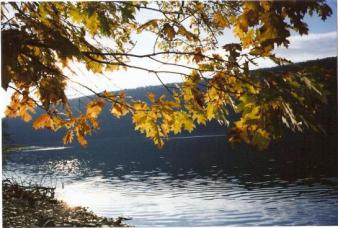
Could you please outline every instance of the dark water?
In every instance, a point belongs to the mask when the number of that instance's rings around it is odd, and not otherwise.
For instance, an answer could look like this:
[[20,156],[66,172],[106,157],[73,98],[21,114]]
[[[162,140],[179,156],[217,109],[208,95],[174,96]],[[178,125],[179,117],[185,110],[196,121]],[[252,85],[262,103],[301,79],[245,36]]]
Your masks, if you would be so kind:
[[110,138],[92,141],[87,148],[39,147],[31,147],[12,154],[4,160],[3,173],[4,177],[14,177],[25,182],[39,183],[56,186],[58,197],[72,205],[88,206],[92,210],[100,215],[116,217],[122,215],[133,218],[128,224],[150,226],[202,226],[235,225],[243,226],[256,225],[338,225],[338,177],[334,171],[336,167],[312,157],[305,159],[302,152],[287,159],[277,153],[267,152],[253,152],[244,147],[233,149],[224,143],[224,137],[180,138],[174,139],[161,151],[156,150],[152,144],[142,138]]

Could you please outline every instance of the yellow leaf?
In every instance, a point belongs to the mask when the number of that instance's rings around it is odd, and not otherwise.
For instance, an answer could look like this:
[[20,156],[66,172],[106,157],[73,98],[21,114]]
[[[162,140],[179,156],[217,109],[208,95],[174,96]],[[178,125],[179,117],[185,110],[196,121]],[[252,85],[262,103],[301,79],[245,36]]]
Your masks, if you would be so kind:
[[251,119],[251,120],[255,119],[259,119],[260,117],[260,107],[258,106],[253,107],[250,111],[250,112],[247,113],[243,116],[247,119]]
[[204,9],[204,4],[200,2],[196,1],[197,2],[193,2],[195,3],[195,7],[197,11],[202,12]]
[[150,20],[139,27],[137,28],[137,32],[139,33],[143,31],[143,30],[148,28],[152,29],[158,26],[158,24],[159,20],[157,19],[154,19]]
[[86,111],[86,115],[91,118],[97,118],[98,116],[102,111],[105,104],[102,100],[94,100],[96,101],[92,101],[87,104],[86,109],[87,109]]
[[173,128],[174,134],[177,134],[182,131],[180,130],[183,128],[189,132],[193,132],[191,131],[195,128],[195,124],[194,124],[192,119],[190,118],[186,112],[175,112],[174,117],[175,115],[175,123],[173,124]]
[[114,103],[112,106],[112,108],[111,113],[118,118],[122,117],[120,116],[125,116],[129,111],[126,107],[125,105],[118,103]]
[[78,10],[74,7],[70,7],[69,14],[70,18],[76,23],[78,23],[82,21],[83,20],[83,16],[80,12],[79,10]]
[[247,48],[248,47],[252,44],[253,44],[254,39],[254,35],[255,33],[253,29],[249,29],[248,32],[242,34],[242,36],[240,38],[242,42],[243,48]]
[[133,115],[133,122],[135,125],[135,129],[138,130],[139,130],[144,122],[147,118],[147,117],[146,113],[142,111],[137,111],[139,112],[135,112]]
[[263,150],[267,148],[268,148],[270,141],[269,133],[266,130],[262,129],[258,129],[254,134],[253,136],[252,143],[257,146],[259,150]]
[[204,125],[206,124],[206,120],[207,120],[205,115],[203,114],[205,113],[200,112],[202,113],[194,112],[193,115],[193,119],[197,121],[198,124],[202,124]]
[[106,71],[110,71],[110,72],[114,71],[118,71],[120,69],[120,65],[114,64],[107,64],[105,68]]
[[87,69],[92,71],[94,73],[102,73],[102,64],[92,61],[87,61],[86,64]]
[[29,122],[32,118],[32,117],[28,111],[30,111],[34,113],[35,112],[33,108],[28,105],[30,104],[21,104],[21,106],[19,106],[19,115],[25,122]]
[[192,132],[195,127],[195,125],[191,119],[189,118],[187,118],[186,120],[185,118],[184,125],[185,130],[186,130],[190,133]]
[[53,131],[56,131],[62,127],[64,123],[64,121],[60,118],[56,116],[52,118],[51,125]]
[[29,122],[32,118],[30,114],[29,114],[25,111],[21,112],[20,111],[20,116],[25,122]]
[[161,124],[161,128],[163,132],[164,135],[167,135],[170,131],[170,126],[167,124],[163,124],[165,123]]
[[153,103],[155,102],[155,94],[151,92],[150,91],[147,95],[150,101]]
[[99,26],[100,24],[99,19],[97,13],[93,13],[90,17],[85,18],[85,23],[84,23],[86,26],[91,35],[93,35],[93,36],[97,34],[99,30]]
[[213,19],[213,21],[218,27],[223,28],[227,27],[229,25],[227,21],[224,17],[220,11],[219,11],[215,13]]
[[98,122],[95,118],[89,118],[89,120],[91,123],[94,129],[96,129],[100,128],[100,126]]
[[214,118],[215,118],[216,107],[215,106],[213,103],[209,102],[207,106],[207,119],[210,120]]
[[137,111],[147,110],[148,108],[147,104],[143,102],[136,102],[133,104],[133,108],[136,112]]
[[181,35],[186,37],[189,41],[198,41],[198,37],[194,34],[185,29],[185,27],[180,25],[178,30],[177,33]]

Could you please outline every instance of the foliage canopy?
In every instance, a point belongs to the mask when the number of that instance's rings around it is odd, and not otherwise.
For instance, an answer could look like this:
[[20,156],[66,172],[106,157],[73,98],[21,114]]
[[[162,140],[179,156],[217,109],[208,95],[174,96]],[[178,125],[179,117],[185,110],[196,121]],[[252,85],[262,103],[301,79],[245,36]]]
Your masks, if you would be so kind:
[[[322,0],[313,1],[255,1],[235,2],[231,1],[189,2],[43,2],[10,2],[1,4],[2,66],[2,86],[6,91],[9,87],[15,90],[6,111],[7,117],[20,117],[25,121],[30,121],[36,107],[44,109],[45,113],[34,120],[33,125],[34,129],[47,128],[56,131],[61,128],[68,129],[62,141],[69,144],[75,135],[79,143],[83,145],[87,144],[85,136],[91,134],[93,130],[99,128],[98,117],[106,105],[110,105],[112,115],[118,118],[131,113],[135,129],[143,133],[161,148],[170,134],[177,134],[184,130],[190,132],[199,124],[205,124],[209,121],[216,120],[230,128],[228,136],[230,142],[244,141],[261,149],[266,148],[271,140],[281,137],[283,127],[298,131],[310,128],[317,131],[320,127],[315,120],[315,115],[325,98],[326,93],[322,84],[308,72],[287,72],[280,74],[253,74],[249,70],[249,63],[253,65],[258,58],[268,58],[281,65],[289,61],[275,55],[273,51],[278,46],[288,47],[290,34],[292,30],[301,35],[308,34],[308,27],[304,20],[305,14],[317,15],[324,20],[332,14],[330,7]],[[70,62],[84,63],[87,69],[95,73],[109,72],[125,69],[136,69],[154,74],[160,79],[161,74],[175,74],[184,76],[184,82],[174,88],[164,85],[169,92],[170,98],[163,95],[158,97],[149,92],[147,101],[128,99],[126,94],[106,91],[99,93],[88,87],[97,97],[86,105],[86,110],[77,114],[69,104],[65,91],[67,84],[72,78],[63,74],[63,69],[68,67]],[[148,31],[157,37],[153,50],[143,54],[133,53],[132,49],[136,42],[139,34]],[[133,65],[133,58],[147,59],[176,67],[174,71],[164,71]],[[218,40],[226,30],[231,30],[238,39],[237,43],[222,43]],[[152,11],[156,17],[144,23],[140,23],[138,18]],[[237,113],[237,120],[228,121],[230,113]],[[102,44],[101,39],[109,39],[109,47]]]

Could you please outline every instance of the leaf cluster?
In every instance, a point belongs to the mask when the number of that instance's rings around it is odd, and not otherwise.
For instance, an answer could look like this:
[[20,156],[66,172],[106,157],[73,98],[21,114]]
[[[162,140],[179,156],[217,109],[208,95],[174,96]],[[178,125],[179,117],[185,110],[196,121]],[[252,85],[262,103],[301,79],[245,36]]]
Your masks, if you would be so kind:
[[[199,124],[205,124],[209,121],[216,120],[230,129],[229,134],[229,142],[238,142],[243,141],[263,149],[269,145],[270,141],[281,137],[284,127],[296,131],[303,131],[307,129],[320,130],[315,115],[326,100],[326,92],[321,78],[315,77],[313,72],[301,71],[297,72],[254,74],[249,69],[250,64],[255,64],[258,58],[269,58],[280,65],[290,62],[275,55],[273,51],[278,45],[288,47],[290,34],[292,30],[302,35],[308,34],[308,28],[304,20],[305,15],[317,14],[323,21],[333,13],[324,0],[311,1],[269,1],[165,2],[10,2],[1,4],[2,38],[2,87],[6,90],[10,88],[15,90],[6,112],[7,117],[19,117],[28,122],[37,106],[47,111],[33,122],[33,128],[48,128],[55,131],[61,128],[66,128],[67,132],[63,139],[63,143],[71,143],[75,134],[79,144],[87,145],[86,137],[99,127],[98,117],[108,103],[113,116],[119,118],[131,113],[136,129],[154,141],[160,148],[171,134],[177,134],[184,130],[190,132]],[[125,69],[135,69],[153,74],[162,82],[160,74],[181,75],[185,81],[173,88],[164,85],[171,97],[159,96],[149,93],[147,101],[133,100],[123,93],[97,92],[92,88],[84,87],[97,96],[97,99],[90,101],[82,111],[70,106],[65,91],[72,78],[63,74],[65,68],[71,70],[70,63],[84,63],[87,69],[98,74]],[[133,53],[133,48],[137,42],[138,34],[150,32],[156,37],[152,50],[145,54]],[[143,66],[132,65],[135,58],[144,59],[166,65],[175,66],[175,70],[158,70]],[[238,43],[221,43],[220,39],[226,30],[230,30],[239,39]],[[155,16],[144,22],[140,18],[151,11]],[[236,112],[238,119],[233,120],[229,117]],[[103,40],[109,40],[110,45],[103,45]]]

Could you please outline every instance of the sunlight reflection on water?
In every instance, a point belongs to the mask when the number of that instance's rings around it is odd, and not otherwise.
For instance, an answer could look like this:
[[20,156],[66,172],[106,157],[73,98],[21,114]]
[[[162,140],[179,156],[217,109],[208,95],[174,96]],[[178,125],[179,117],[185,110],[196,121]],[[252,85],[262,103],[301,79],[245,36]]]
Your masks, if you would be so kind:
[[12,149],[9,149],[9,151],[21,152],[44,151],[53,151],[69,149],[72,147],[59,146],[55,147],[50,147],[34,146],[19,146],[21,147],[16,147]]
[[[73,205],[86,205],[95,212],[105,216],[133,216],[131,224],[140,225],[230,225],[240,224],[244,225],[301,224],[311,224],[329,220],[328,216],[332,215],[333,211],[338,212],[338,190],[319,184],[315,186],[300,185],[293,187],[284,187],[278,186],[263,188],[254,188],[248,191],[245,187],[229,182],[225,179],[216,181],[209,179],[202,179],[198,178],[180,183],[174,180],[166,183],[170,176],[161,179],[150,177],[145,179],[131,176],[135,181],[119,180],[111,181],[98,177],[88,179],[67,185],[56,193],[59,198]],[[317,211],[323,212],[322,217]]]
[[[265,225],[338,225],[338,178],[334,177],[314,179],[310,177],[300,177],[294,180],[283,179],[276,171],[274,162],[269,162],[267,167],[263,166],[260,171],[253,169],[237,171],[232,171],[223,165],[196,163],[201,170],[193,166],[189,168],[188,164],[179,165],[163,155],[156,155],[156,160],[150,153],[139,156],[140,152],[136,151],[126,155],[127,152],[112,155],[111,151],[95,149],[84,150],[67,149],[43,153],[37,152],[26,153],[22,152],[13,153],[5,163],[3,169],[4,177],[12,176],[33,182],[40,182],[46,185],[55,185],[57,197],[73,206],[87,206],[91,210],[100,215],[112,217],[123,216],[133,218],[128,223],[133,225],[156,226],[207,226],[230,225],[250,226]],[[235,168],[239,165],[232,161],[230,165]],[[41,181],[42,176],[47,182]],[[187,156],[188,162],[192,159]]]

